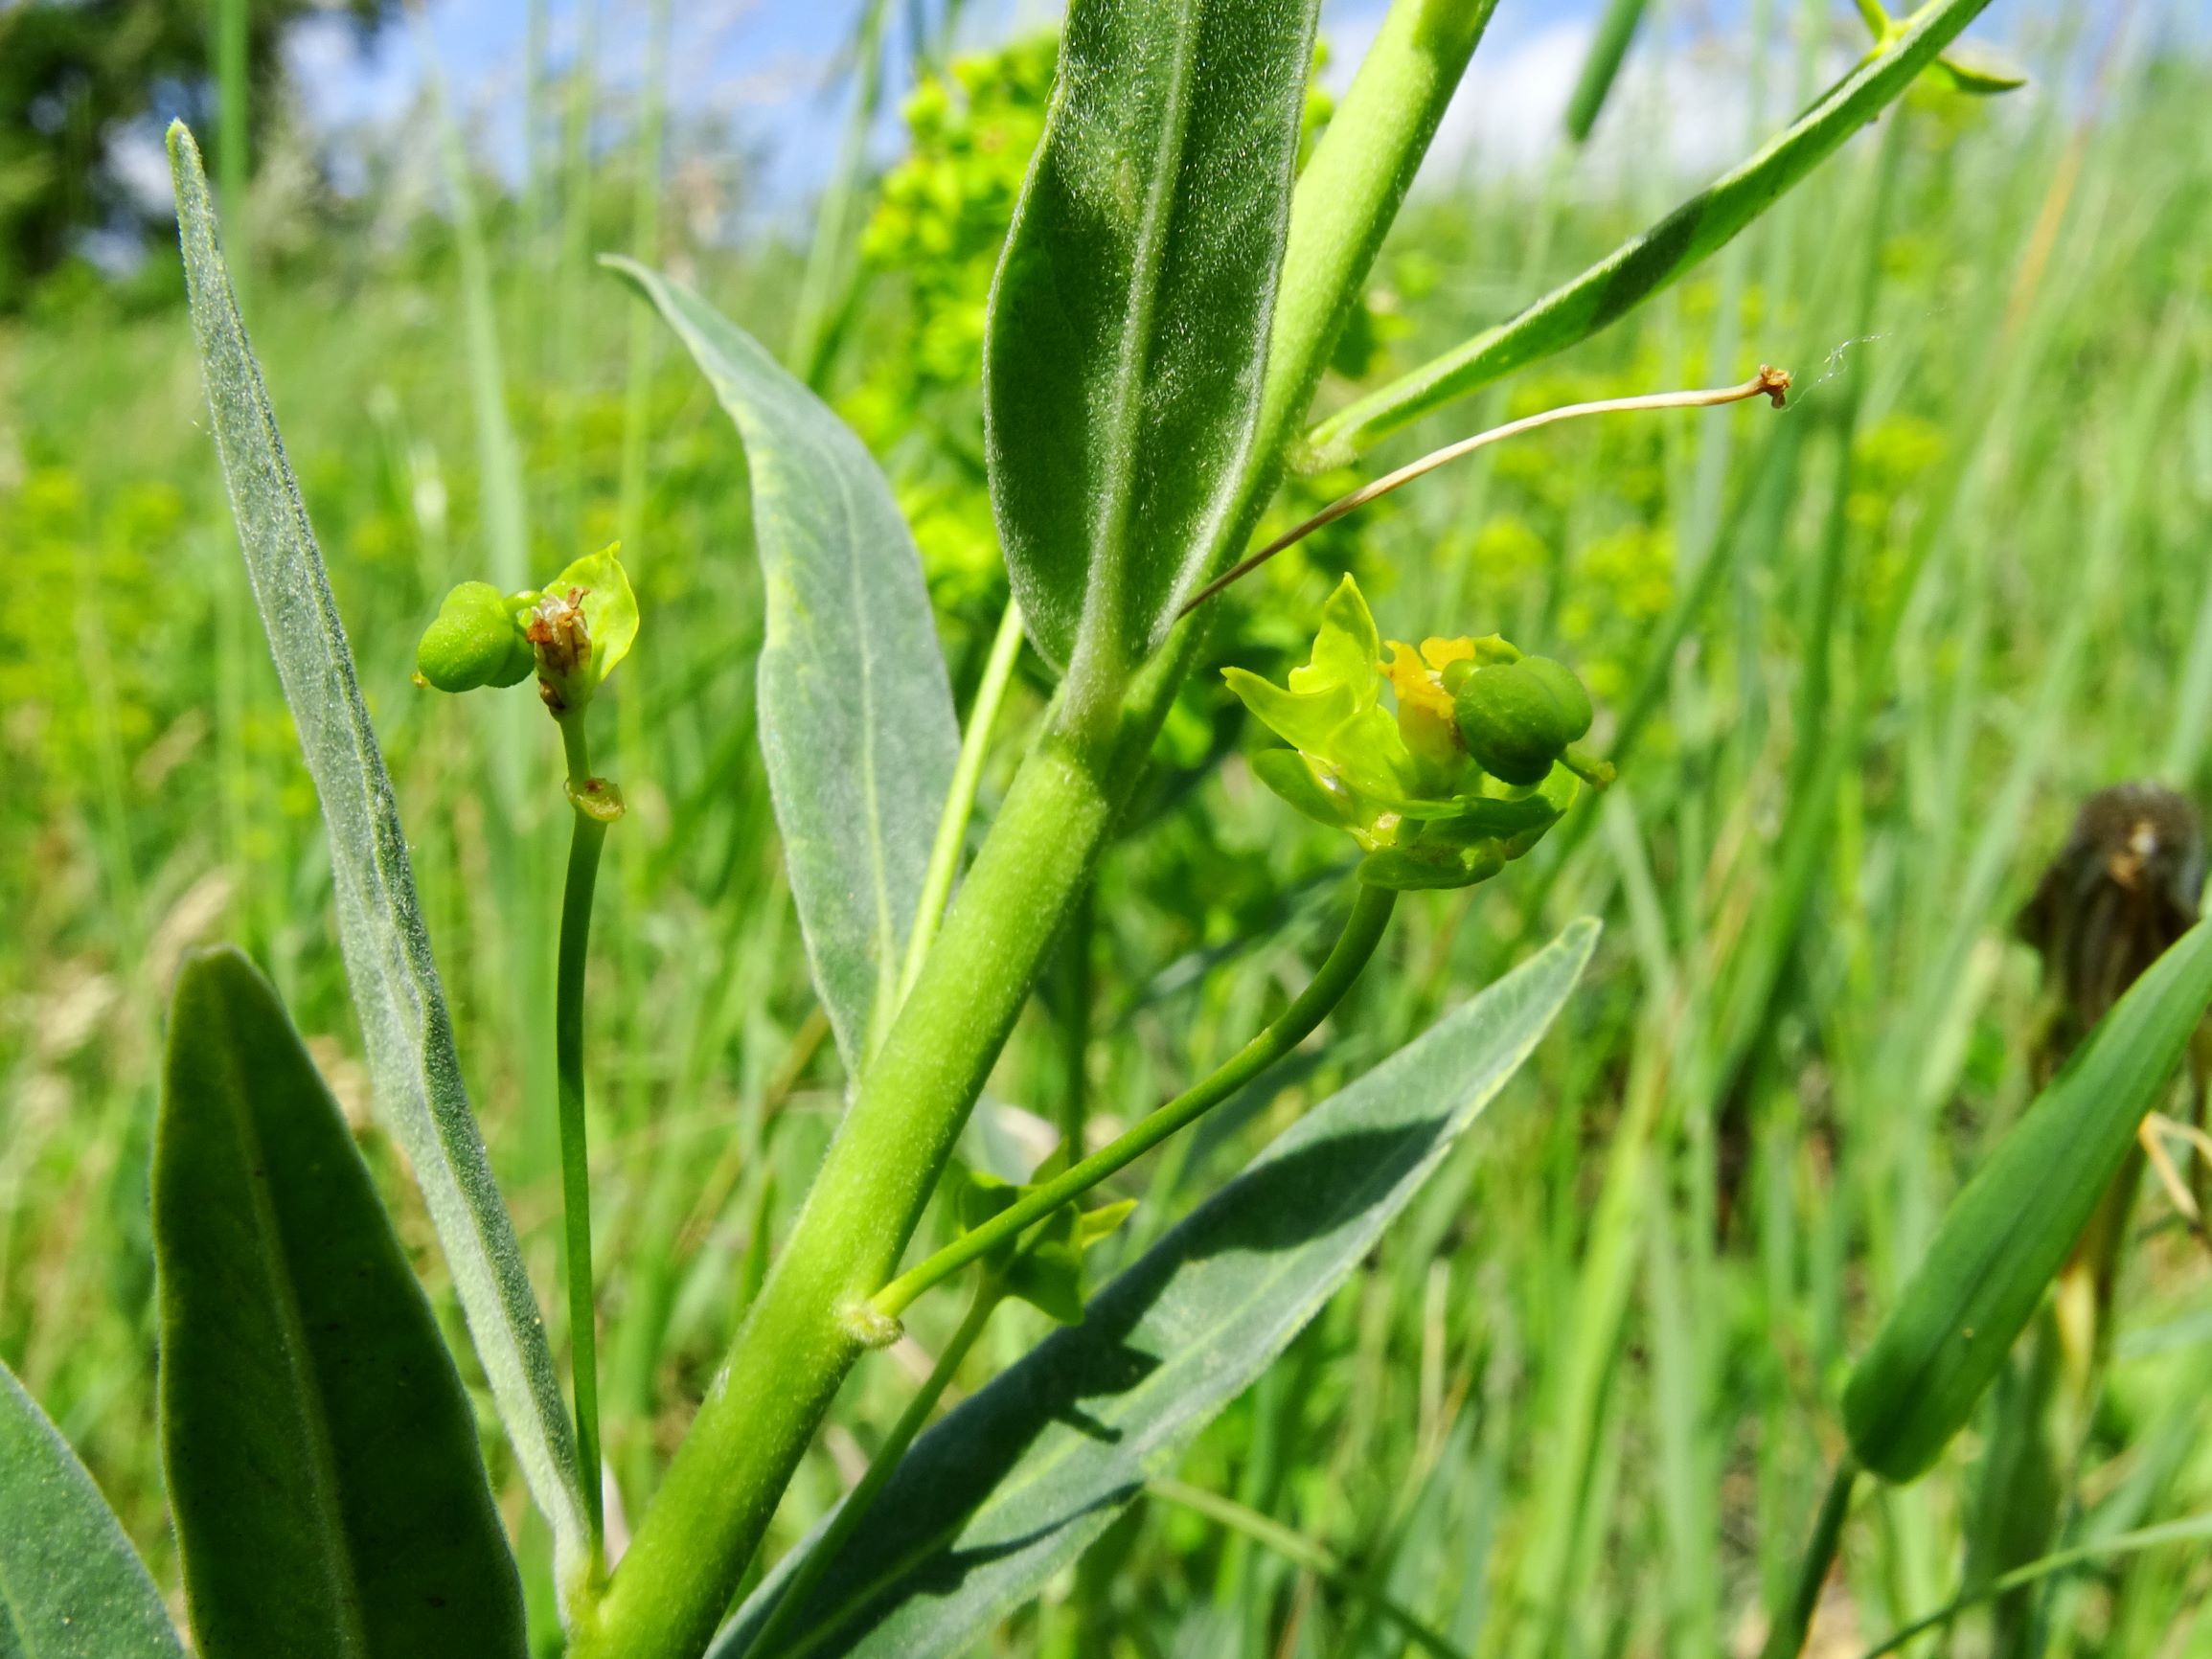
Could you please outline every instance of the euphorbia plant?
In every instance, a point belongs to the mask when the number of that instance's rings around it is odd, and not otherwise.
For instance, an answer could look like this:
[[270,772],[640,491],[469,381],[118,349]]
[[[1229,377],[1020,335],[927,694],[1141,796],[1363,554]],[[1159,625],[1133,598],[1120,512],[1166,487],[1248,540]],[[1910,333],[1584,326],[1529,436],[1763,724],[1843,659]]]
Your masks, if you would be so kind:
[[[329,826],[339,927],[382,1116],[420,1181],[514,1457],[550,1524],[571,1651],[655,1659],[743,1650],[952,1653],[1070,1557],[1310,1318],[1542,1034],[1588,957],[1595,929],[1584,922],[1326,1102],[1087,1303],[1082,1254],[1117,1217],[1088,1189],[1306,1038],[1371,959],[1400,893],[1499,876],[1606,767],[1581,748],[1592,713],[1573,672],[1452,618],[1394,618],[1391,648],[1349,582],[1322,608],[1312,660],[1285,686],[1233,676],[1236,693],[1288,744],[1253,763],[1294,808],[1343,829],[1356,846],[1345,932],[1308,989],[1223,1067],[1089,1158],[1074,1146],[1027,1191],[969,1187],[960,1239],[901,1271],[968,1116],[1133,789],[1172,699],[1201,655],[1212,608],[1288,466],[1348,459],[1417,416],[1598,330],[1738,232],[1927,67],[1987,0],[1932,0],[1752,159],[1521,315],[1304,430],[1330,350],[1489,18],[1489,3],[1398,0],[1303,172],[1295,165],[1315,11],[1311,0],[1075,0],[1048,122],[1000,261],[984,356],[985,455],[1015,602],[986,687],[1002,687],[1022,628],[1060,684],[971,864],[959,868],[997,693],[957,721],[910,536],[863,445],[764,350],[678,283],[621,262],[704,369],[742,436],[769,614],[760,665],[762,741],[809,958],[853,1093],[805,1205],[623,1558],[609,1570],[600,1549],[576,989],[606,791],[589,773],[582,716],[636,622],[610,555],[530,596],[460,588],[423,643],[423,677],[455,688],[538,677],[567,743],[575,821],[559,1018],[578,1410],[573,1431],[536,1307],[470,1113],[393,799],[328,583],[227,286],[193,141],[171,133],[187,265],[220,451],[257,597]],[[333,1121],[269,990],[241,963],[217,958],[182,984],[163,1131],[174,1149],[164,1279],[194,1250],[282,1316],[241,1326],[233,1356],[269,1355],[254,1462],[290,1474],[269,1496],[217,1444],[169,1443],[194,1625],[204,1653],[518,1653],[520,1622],[472,1446],[399,1460],[369,1360],[399,1352],[429,1418],[450,1428],[460,1396],[377,1215],[349,1201],[336,1245],[272,1195],[314,1173],[357,1196],[341,1132],[267,1143],[254,1125]],[[718,1631],[788,1480],[847,1374],[925,1290],[964,1272],[979,1283],[947,1366],[1005,1293],[1075,1322],[926,1437],[914,1434],[949,1370],[942,1365],[853,1502]],[[29,1431],[0,1448],[67,1498],[115,1654],[174,1651],[143,1583],[57,1447]],[[376,1284],[383,1323],[347,1346],[298,1316],[329,1300],[335,1249]],[[164,1390],[223,1400],[194,1371],[206,1299],[168,1301]],[[221,1172],[252,1226],[203,1237],[188,1196],[201,1168]],[[301,1509],[309,1541],[257,1580],[241,1539],[282,1534],[273,1502]],[[1711,403],[1779,390],[1767,376],[1664,403]],[[251,1597],[274,1595],[285,1618],[256,1625]],[[470,1597],[439,1593],[440,1572],[471,1574]]]
[[[569,564],[545,588],[505,596],[482,580],[464,582],[448,593],[418,648],[418,679],[448,693],[513,685],[535,672],[540,700],[560,730],[567,774],[563,787],[575,817],[563,896],[557,975],[555,1042],[578,1457],[583,1468],[597,1467],[601,1444],[582,1044],[585,965],[598,868],[607,827],[624,814],[620,790],[591,770],[585,716],[602,686],[629,652],[640,625],[636,602],[615,546]],[[587,1482],[583,1491],[595,1564],[604,1547],[600,1482]]]

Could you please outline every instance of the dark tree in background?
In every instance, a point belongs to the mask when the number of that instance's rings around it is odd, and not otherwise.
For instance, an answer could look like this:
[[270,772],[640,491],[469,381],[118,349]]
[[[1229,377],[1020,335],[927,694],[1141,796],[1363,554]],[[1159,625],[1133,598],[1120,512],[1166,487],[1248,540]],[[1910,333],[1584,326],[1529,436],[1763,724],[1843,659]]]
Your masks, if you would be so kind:
[[[182,117],[204,129],[214,106],[215,6],[208,0],[0,0],[0,313],[18,308],[34,282],[79,250],[87,232],[141,234],[167,222],[130,191],[111,165],[111,142],[134,123]],[[266,95],[282,73],[281,43],[289,25],[316,11],[344,15],[365,34],[394,10],[390,0],[349,0],[326,7],[308,0],[246,0],[246,48],[252,117],[258,122],[273,102]]]

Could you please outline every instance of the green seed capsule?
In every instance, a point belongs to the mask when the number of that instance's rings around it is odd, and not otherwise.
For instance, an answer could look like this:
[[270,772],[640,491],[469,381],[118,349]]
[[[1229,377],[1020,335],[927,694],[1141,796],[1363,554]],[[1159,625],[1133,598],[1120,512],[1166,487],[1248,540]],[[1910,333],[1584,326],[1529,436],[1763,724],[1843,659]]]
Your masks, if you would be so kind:
[[1470,753],[1484,769],[1508,784],[1523,785],[1540,782],[1566,748],[1586,734],[1593,719],[1592,704],[1578,678],[1564,665],[1548,658],[1527,657],[1514,663],[1484,666],[1464,676],[1455,693],[1455,715]]
[[471,581],[459,584],[446,595],[437,618],[422,636],[418,652],[418,667],[423,679],[440,690],[456,693],[486,685],[504,687],[517,683],[535,669],[534,651],[515,619],[511,602],[489,582]]

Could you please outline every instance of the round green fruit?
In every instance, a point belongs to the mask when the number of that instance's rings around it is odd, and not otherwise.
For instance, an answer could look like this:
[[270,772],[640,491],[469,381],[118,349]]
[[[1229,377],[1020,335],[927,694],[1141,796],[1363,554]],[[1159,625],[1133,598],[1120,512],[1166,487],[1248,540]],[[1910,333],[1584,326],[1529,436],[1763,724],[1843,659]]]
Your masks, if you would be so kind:
[[503,687],[517,683],[535,669],[535,653],[508,601],[494,586],[482,580],[462,583],[447,594],[436,619],[422,636],[418,652],[418,668],[424,681],[445,692],[458,693],[488,685]]
[[1565,749],[1587,733],[1594,717],[1591,703],[1579,679],[1562,664],[1548,658],[1527,657],[1517,662],[1479,667],[1460,683],[1455,695],[1455,716],[1471,755],[1487,772],[1511,784],[1525,785],[1540,782]]

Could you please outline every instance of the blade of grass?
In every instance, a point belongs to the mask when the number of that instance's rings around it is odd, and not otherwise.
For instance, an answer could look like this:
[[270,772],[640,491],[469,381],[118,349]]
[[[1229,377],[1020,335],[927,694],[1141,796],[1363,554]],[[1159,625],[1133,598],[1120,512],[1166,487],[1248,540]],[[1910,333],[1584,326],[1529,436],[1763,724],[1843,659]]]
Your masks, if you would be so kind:
[[1147,1493],[1201,1515],[1264,1547],[1326,1582],[1354,1602],[1371,1602],[1406,1641],[1434,1659],[1466,1659],[1459,1648],[1400,1602],[1375,1590],[1361,1576],[1352,1573],[1327,1549],[1270,1517],[1230,1498],[1170,1477],[1156,1477],[1146,1484]]
[[784,354],[785,363],[798,379],[819,391],[834,334],[829,324],[838,308],[838,291],[855,279],[849,252],[867,156],[867,140],[882,109],[883,27],[889,9],[888,0],[864,0],[849,47],[854,76],[853,104],[846,121],[831,179],[817,206],[815,221]]
[[1323,465],[1347,459],[1420,417],[1544,355],[1555,353],[1600,330],[1722,246],[1893,101],[1990,0],[1932,0],[1909,19],[1891,43],[1870,55],[1767,146],[1640,236],[1520,314],[1353,403],[1315,427],[1309,441]]
[[1587,140],[1614,84],[1646,7],[1645,0],[1608,0],[1591,39],[1566,111],[1565,126],[1568,137],[1578,146]]
[[1900,1650],[1921,1634],[1946,1625],[1963,1611],[2031,1583],[2099,1561],[2175,1544],[2212,1539],[2212,1512],[2131,1531],[2108,1539],[2054,1553],[2007,1573],[1954,1599],[1951,1602],[1910,1623],[1863,1653],[1860,1659],[1878,1659]]

